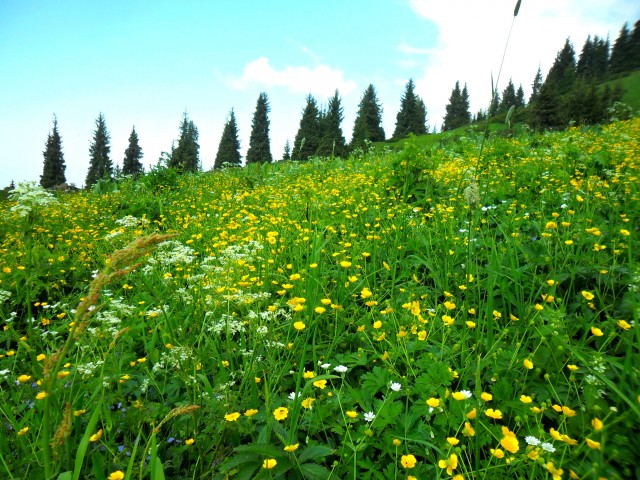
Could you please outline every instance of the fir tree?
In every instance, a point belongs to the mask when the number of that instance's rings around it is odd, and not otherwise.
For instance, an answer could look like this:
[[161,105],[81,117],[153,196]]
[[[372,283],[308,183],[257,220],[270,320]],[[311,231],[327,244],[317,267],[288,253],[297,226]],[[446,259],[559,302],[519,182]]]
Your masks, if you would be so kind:
[[252,163],[271,163],[273,159],[270,149],[269,124],[268,114],[270,110],[267,94],[263,92],[259,96],[257,102],[255,111],[252,122],[252,128],[250,136],[249,147],[246,157],[247,164]]
[[427,111],[426,106],[423,100],[418,96],[417,109],[417,119],[418,117],[416,135],[420,135],[428,133],[428,128],[426,124],[427,115]]
[[500,104],[500,96],[497,90],[495,90],[493,94],[491,102],[489,107],[488,114],[489,117],[494,117],[498,112],[498,111]]
[[577,77],[581,79],[592,78],[594,75],[595,45],[589,34],[582,48],[577,64],[576,71]]
[[[415,84],[411,78],[407,83],[401,101],[400,109],[397,114],[395,130],[393,136],[394,140],[406,137],[410,134],[419,134],[425,132],[425,124],[426,108],[423,108],[425,103],[419,104],[423,101],[415,93]],[[425,112],[423,116],[421,110]]]
[[65,171],[66,167],[61,145],[61,139],[58,131],[57,118],[54,114],[53,130],[48,135],[43,154],[44,158],[43,168],[43,172],[40,178],[40,183],[43,188],[50,188],[61,184],[66,183]]
[[503,91],[502,95],[502,99],[498,110],[502,113],[507,113],[512,106],[516,106],[517,98],[515,88],[511,79],[510,79],[508,84]]
[[193,122],[189,120],[187,112],[184,112],[182,122],[180,128],[180,137],[178,141],[178,145],[172,153],[169,163],[169,167],[178,169],[183,172],[194,172],[200,170],[199,151],[199,147],[198,140],[199,136],[198,131]]
[[110,149],[110,136],[107,130],[104,117],[101,112],[96,120],[96,129],[94,132],[93,140],[90,146],[90,161],[89,170],[85,182],[88,188],[100,180],[105,179],[112,179],[113,175],[113,164],[109,157]]
[[284,148],[284,150],[282,159],[285,160],[291,160],[291,149],[289,140],[287,138]]
[[341,105],[341,100],[338,91],[336,90],[333,97],[329,99],[327,110],[321,116],[322,130],[323,134],[317,152],[318,155],[327,157],[329,156],[346,157],[346,143],[341,126],[343,118],[343,109]]
[[611,74],[618,74],[627,72],[632,69],[633,56],[632,51],[632,43],[631,34],[626,23],[625,22],[614,44],[611,54],[609,68]]
[[516,102],[515,104],[516,108],[524,108],[525,106],[525,98],[524,91],[522,85],[520,85],[516,93]]
[[132,175],[136,177],[143,173],[144,169],[142,164],[140,161],[143,155],[142,149],[139,145],[139,141],[137,133],[134,126],[129,138],[129,146],[125,151],[125,155],[123,163],[122,173],[125,175]]
[[467,124],[470,122],[471,116],[469,109],[469,101],[466,84],[461,91],[457,80],[449,99],[449,102],[445,108],[445,113],[444,122],[442,127],[442,131],[451,130]]
[[543,83],[543,79],[542,74],[540,66],[537,71],[536,75],[532,84],[532,92],[529,99],[529,104],[532,104],[536,102],[538,96]]
[[553,64],[545,80],[545,83],[553,83],[557,95],[561,96],[571,92],[574,86],[576,78],[576,69],[575,52],[568,38],[563,48],[559,51]]
[[555,83],[545,81],[543,84],[532,108],[531,117],[531,122],[534,127],[541,130],[548,129],[555,129],[563,126],[561,106],[560,105]]
[[630,70],[636,70],[640,69],[640,19],[635,24],[630,40],[630,58],[629,62],[630,66]]
[[292,160],[307,160],[316,154],[322,137],[322,130],[320,114],[318,107],[317,102],[310,93],[306,98],[306,104],[303,110],[298,131],[295,137],[292,155]]
[[238,136],[238,129],[234,110],[232,109],[225,124],[214,163],[214,169],[221,168],[225,163],[234,166],[241,166],[240,144]]
[[595,35],[594,41],[593,56],[593,79],[597,81],[606,78],[609,72],[610,44],[608,38],[605,40]]
[[382,107],[378,99],[374,86],[370,84],[365,91],[360,101],[352,135],[351,148],[364,148],[367,142],[377,142],[385,140],[385,133],[382,124]]

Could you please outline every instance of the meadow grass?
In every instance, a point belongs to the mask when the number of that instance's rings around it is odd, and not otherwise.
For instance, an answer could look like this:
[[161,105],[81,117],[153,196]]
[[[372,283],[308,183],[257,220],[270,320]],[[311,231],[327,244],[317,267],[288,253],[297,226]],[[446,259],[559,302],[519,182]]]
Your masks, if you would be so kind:
[[52,199],[36,188],[21,188],[2,208],[0,219],[0,470],[2,478],[172,478],[443,479],[632,478],[639,460],[640,268],[638,261],[640,119],[594,128],[489,140],[478,162],[479,133],[469,132],[455,141],[425,145],[409,141],[400,152],[374,151],[349,158],[280,163],[181,176],[161,168],[136,181],[121,181],[118,192],[65,194]]

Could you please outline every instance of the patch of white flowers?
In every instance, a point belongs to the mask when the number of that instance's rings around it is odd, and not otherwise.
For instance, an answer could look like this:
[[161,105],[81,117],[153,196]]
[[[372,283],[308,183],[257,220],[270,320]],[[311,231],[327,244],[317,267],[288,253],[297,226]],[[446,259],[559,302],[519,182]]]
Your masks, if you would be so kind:
[[10,212],[17,214],[20,217],[25,217],[38,208],[43,208],[53,204],[57,203],[55,196],[40,186],[37,186],[35,182],[21,182],[15,189],[10,192],[9,199],[17,203],[10,208]]

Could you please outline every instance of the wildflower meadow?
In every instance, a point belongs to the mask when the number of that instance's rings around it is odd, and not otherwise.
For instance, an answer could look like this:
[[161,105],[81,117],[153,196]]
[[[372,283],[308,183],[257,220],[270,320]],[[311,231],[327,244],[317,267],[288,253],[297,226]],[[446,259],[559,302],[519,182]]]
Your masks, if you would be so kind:
[[138,180],[126,179],[102,190],[52,194],[30,184],[19,185],[0,209],[0,477],[10,479],[430,479],[637,479],[640,456],[640,243],[640,119],[542,134],[524,132],[510,139],[494,133],[480,150],[481,133],[443,134],[429,146],[412,137],[396,150],[382,147],[356,151],[348,159],[330,158],[269,164],[182,175],[160,166]]

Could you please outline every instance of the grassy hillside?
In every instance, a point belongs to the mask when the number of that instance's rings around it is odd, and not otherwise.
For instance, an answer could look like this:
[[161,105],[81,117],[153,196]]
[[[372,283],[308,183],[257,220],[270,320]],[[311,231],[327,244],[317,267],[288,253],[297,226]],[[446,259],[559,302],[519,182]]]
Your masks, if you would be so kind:
[[20,187],[0,214],[0,476],[4,478],[172,478],[393,479],[631,478],[640,458],[634,441],[640,419],[639,241],[640,209],[640,119],[602,127],[506,139],[493,135],[479,159],[477,137],[467,134],[432,147],[418,139],[396,152],[373,152],[344,160],[290,162],[185,176],[159,169],[138,181],[122,182],[117,192],[65,194],[55,198],[36,188]]

